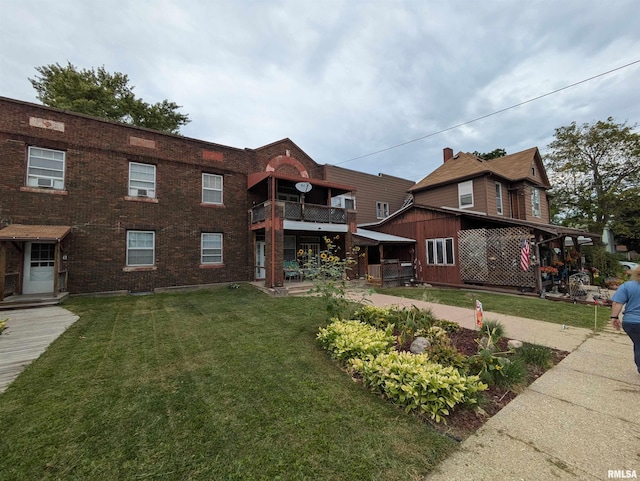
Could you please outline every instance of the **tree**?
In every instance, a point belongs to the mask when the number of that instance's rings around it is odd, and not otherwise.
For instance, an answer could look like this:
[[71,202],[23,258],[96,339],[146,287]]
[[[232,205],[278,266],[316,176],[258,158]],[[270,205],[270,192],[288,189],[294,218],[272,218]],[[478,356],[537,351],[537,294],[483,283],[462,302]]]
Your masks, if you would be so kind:
[[62,109],[171,133],[179,133],[179,128],[190,122],[188,115],[177,112],[180,106],[166,100],[152,105],[135,96],[127,75],[117,72],[113,74],[106,71],[104,67],[79,70],[69,62],[66,66],[55,64],[36,67],[38,74],[35,79],[28,78],[37,92],[37,98],[45,105]]
[[506,150],[501,148],[498,148],[488,153],[481,153],[475,150],[472,154],[484,160],[490,160],[501,157],[505,156],[507,154]]
[[585,228],[594,233],[600,233],[609,222],[621,214],[622,200],[626,191],[637,186],[640,179],[638,164],[640,160],[640,135],[634,131],[637,125],[629,126],[625,122],[617,123],[610,117],[606,120],[578,126],[575,122],[568,126],[555,129],[555,140],[549,144],[545,160],[553,186],[551,192],[555,205],[553,209],[561,223],[571,226]]
[[621,194],[619,208],[611,220],[611,228],[620,244],[626,245],[631,250],[640,251],[640,187],[631,188]]

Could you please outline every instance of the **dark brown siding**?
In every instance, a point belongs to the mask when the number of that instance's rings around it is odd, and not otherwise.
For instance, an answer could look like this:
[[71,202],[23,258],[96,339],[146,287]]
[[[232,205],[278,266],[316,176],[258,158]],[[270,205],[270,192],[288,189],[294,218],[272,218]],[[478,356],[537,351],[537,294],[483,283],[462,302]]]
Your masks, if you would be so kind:
[[407,196],[408,189],[414,185],[413,181],[383,174],[375,175],[360,172],[329,165],[325,165],[325,172],[326,179],[334,182],[357,187],[356,199],[357,224],[375,223],[379,221],[376,215],[376,202],[387,202],[389,206],[389,214],[393,213],[401,208]]
[[[411,209],[383,225],[376,228],[376,230],[390,234],[416,239],[416,258],[418,262],[417,273],[419,279],[425,282],[461,284],[459,272],[457,234],[460,229],[460,222],[459,217],[423,209]],[[451,266],[427,266],[426,251],[426,239],[447,238],[454,238],[454,258],[455,264]]]

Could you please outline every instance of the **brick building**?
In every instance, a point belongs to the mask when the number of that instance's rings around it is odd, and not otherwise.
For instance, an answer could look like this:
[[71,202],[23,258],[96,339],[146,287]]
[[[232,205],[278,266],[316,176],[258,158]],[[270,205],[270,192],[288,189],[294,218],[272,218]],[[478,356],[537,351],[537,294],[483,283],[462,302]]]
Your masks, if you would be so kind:
[[298,249],[321,250],[323,235],[340,235],[342,249],[350,249],[357,226],[355,206],[336,206],[336,198],[356,197],[356,186],[329,179],[325,170],[288,138],[257,149],[241,149],[117,123],[29,103],[0,97],[0,299],[11,293],[147,291],[162,287],[196,285],[264,279],[267,287],[283,285],[285,261],[294,260]]

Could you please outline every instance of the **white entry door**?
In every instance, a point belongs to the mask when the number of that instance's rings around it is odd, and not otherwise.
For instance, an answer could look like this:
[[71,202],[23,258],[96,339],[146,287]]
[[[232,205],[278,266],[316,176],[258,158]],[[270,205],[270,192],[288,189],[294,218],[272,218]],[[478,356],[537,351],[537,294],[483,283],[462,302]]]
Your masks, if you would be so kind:
[[55,243],[47,243],[25,242],[24,262],[23,293],[28,294],[52,293],[54,289],[54,279]]
[[255,260],[256,270],[255,275],[256,279],[265,279],[266,275],[265,264],[265,251],[266,243],[263,241],[256,241],[256,251]]

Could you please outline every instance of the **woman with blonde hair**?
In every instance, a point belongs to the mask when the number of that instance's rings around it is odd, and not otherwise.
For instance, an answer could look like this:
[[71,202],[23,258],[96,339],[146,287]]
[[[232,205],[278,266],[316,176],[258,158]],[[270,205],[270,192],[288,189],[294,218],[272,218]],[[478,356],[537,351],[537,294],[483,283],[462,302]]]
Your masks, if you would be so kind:
[[[620,286],[612,297],[612,314],[611,316],[613,327],[617,330],[623,329],[631,339],[633,343],[634,355],[634,360],[638,371],[640,374],[640,266],[631,272],[631,278]],[[623,306],[625,306],[622,321],[619,319]]]

